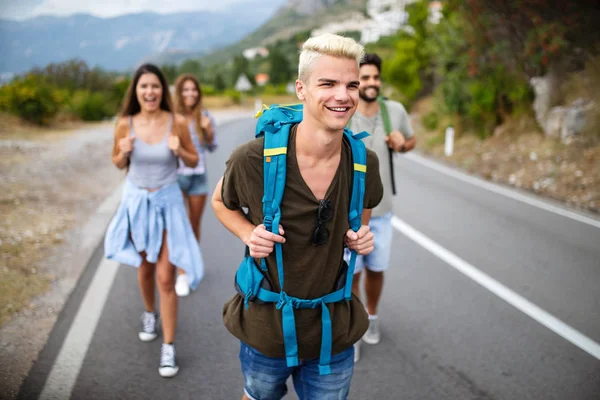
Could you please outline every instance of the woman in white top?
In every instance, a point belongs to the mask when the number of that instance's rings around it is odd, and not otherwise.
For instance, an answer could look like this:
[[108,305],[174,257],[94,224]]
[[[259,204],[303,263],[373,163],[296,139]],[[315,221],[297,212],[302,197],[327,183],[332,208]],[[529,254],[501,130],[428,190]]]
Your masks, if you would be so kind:
[[[197,240],[200,241],[201,220],[205,205],[208,189],[206,166],[206,158],[205,149],[212,152],[215,148],[214,122],[209,114],[202,107],[202,91],[198,81],[192,74],[183,74],[178,77],[175,83],[175,111],[186,117],[192,140],[199,156],[199,161],[196,167],[190,168],[181,161],[178,171],[178,181],[188,207],[190,222]],[[175,289],[178,296],[189,296],[190,288],[189,281],[183,269],[179,269]]]

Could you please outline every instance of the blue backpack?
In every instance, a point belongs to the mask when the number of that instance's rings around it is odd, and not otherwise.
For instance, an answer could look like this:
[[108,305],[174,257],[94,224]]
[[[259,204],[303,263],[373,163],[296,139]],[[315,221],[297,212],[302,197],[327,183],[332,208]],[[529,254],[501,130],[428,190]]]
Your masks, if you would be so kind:
[[[335,291],[322,297],[314,299],[305,299],[289,296],[285,291],[282,247],[281,243],[275,243],[275,251],[278,275],[281,291],[274,292],[266,276],[267,267],[264,258],[258,266],[246,247],[246,256],[236,272],[235,282],[236,290],[244,299],[245,307],[249,307],[249,302],[262,303],[276,303],[276,308],[282,312],[283,333],[287,367],[298,366],[298,349],[294,313],[294,309],[322,307],[322,333],[319,368],[320,375],[326,375],[331,373],[330,365],[332,348],[332,326],[327,304],[351,300],[352,282],[357,253],[352,251],[347,273],[338,284]],[[288,106],[278,105],[263,108],[257,114],[258,120],[255,134],[257,138],[264,137],[264,171],[263,222],[267,230],[278,235],[281,216],[280,206],[284,193],[286,178],[286,159],[289,133],[292,126],[302,121],[302,104]],[[351,146],[354,168],[352,190],[349,212],[350,229],[356,231],[360,228],[365,187],[366,163],[366,148],[361,139],[369,135],[365,132],[355,135],[347,127],[343,133]]]

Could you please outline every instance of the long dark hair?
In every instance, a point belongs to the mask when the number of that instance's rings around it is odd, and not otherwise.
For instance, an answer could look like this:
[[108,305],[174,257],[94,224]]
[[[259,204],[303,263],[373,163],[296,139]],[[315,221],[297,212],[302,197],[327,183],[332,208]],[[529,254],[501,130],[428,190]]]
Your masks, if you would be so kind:
[[157,66],[147,63],[140,66],[136,71],[125,95],[119,115],[121,116],[128,116],[137,114],[142,110],[136,94],[136,87],[141,76],[147,73],[151,73],[157,76],[162,86],[162,96],[160,104],[160,109],[171,113],[173,109],[171,99],[169,87],[168,83],[162,71]]
[[187,110],[183,98],[183,87],[185,82],[189,81],[193,82],[198,92],[198,97],[195,104],[192,107],[192,113],[194,122],[196,126],[196,131],[202,143],[206,142],[205,135],[201,134],[202,128],[201,129],[202,109],[202,101],[203,93],[199,82],[196,77],[190,74],[181,74],[176,80],[175,85],[174,106],[175,112],[185,115]]

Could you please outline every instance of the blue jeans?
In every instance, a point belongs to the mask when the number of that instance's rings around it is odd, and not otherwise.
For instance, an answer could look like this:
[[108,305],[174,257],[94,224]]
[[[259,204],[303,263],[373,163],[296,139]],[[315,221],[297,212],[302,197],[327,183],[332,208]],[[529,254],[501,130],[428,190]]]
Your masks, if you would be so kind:
[[273,358],[265,356],[253,348],[242,342],[239,356],[245,381],[245,394],[253,400],[281,400],[287,392],[286,381],[291,374],[295,390],[300,400],[345,400],[348,395],[354,367],[354,346],[331,357],[331,374],[320,376],[318,366],[320,358],[301,360],[298,367],[287,367],[285,358]]

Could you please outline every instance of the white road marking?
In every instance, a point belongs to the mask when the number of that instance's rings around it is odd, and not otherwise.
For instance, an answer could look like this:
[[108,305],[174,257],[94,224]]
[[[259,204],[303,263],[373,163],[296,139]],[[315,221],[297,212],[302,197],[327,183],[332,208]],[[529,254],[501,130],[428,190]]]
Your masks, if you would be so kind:
[[71,394],[104,306],[119,266],[118,262],[103,259],[98,267],[87,292],[81,304],[48,377],[39,400],[62,399],[69,399]]
[[520,295],[508,288],[432,240],[394,215],[391,222],[394,228],[460,272],[516,308],[546,327],[594,357],[600,360],[600,345],[580,332],[571,327]]

